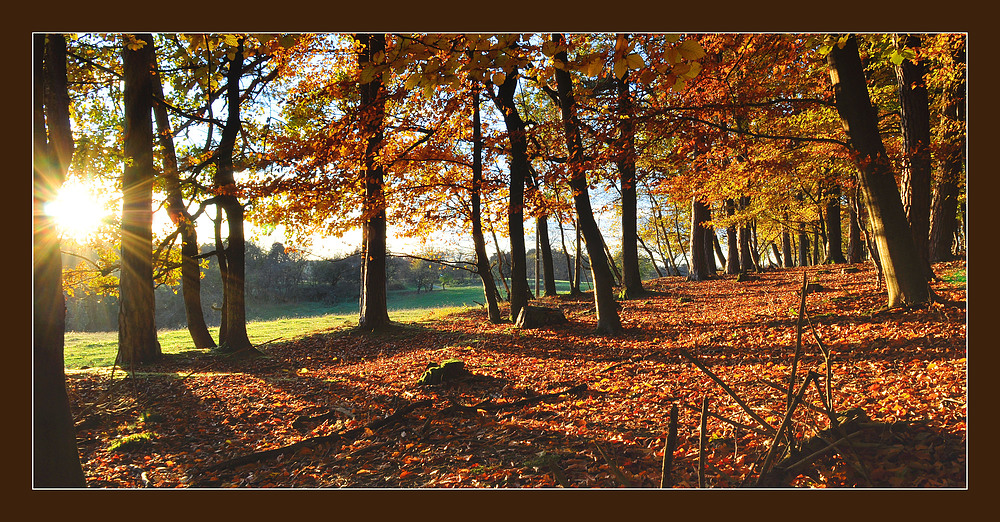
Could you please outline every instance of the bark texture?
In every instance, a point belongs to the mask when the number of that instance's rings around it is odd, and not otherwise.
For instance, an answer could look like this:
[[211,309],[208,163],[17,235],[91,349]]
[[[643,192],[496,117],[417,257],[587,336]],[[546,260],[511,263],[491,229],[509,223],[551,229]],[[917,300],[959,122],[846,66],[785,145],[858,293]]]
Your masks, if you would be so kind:
[[879,133],[877,115],[869,97],[863,68],[858,51],[856,36],[849,36],[842,48],[836,44],[827,57],[837,108],[851,143],[853,159],[859,171],[859,183],[876,244],[888,293],[888,307],[911,306],[927,302],[929,295],[927,280],[914,243],[887,155]]
[[152,260],[152,190],[155,172],[153,163],[152,96],[153,43],[151,34],[135,35],[136,41],[145,43],[137,50],[126,44],[123,52],[124,96],[124,154],[126,159],[122,180],[123,201],[121,262],[119,300],[119,345],[116,363],[127,369],[160,359],[161,351],[156,335],[154,290]]
[[[901,108],[901,126],[903,146],[902,167],[902,203],[910,228],[915,247],[928,279],[934,277],[928,259],[930,222],[931,186],[930,120],[928,94],[924,79],[924,64],[906,59],[895,69],[899,85],[899,96]],[[921,40],[919,36],[912,35],[898,38],[899,44],[914,49],[921,48]]]
[[708,265],[708,250],[706,247],[706,240],[704,222],[708,220],[708,205],[696,196],[692,200],[690,244],[691,255],[688,273],[688,280],[695,281],[701,281],[709,279],[710,275]]

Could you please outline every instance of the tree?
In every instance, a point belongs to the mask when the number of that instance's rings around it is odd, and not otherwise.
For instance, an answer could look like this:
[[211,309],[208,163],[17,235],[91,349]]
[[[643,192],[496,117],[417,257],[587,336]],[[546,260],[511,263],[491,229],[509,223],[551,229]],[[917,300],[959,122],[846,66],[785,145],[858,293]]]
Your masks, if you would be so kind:
[[566,145],[568,152],[568,163],[570,171],[570,186],[572,190],[579,226],[585,242],[592,269],[598,332],[609,334],[621,333],[622,328],[613,291],[613,276],[608,258],[604,251],[604,242],[592,211],[585,168],[583,164],[583,150],[579,123],[575,114],[572,80],[568,67],[568,57],[565,48],[565,38],[560,34],[553,34],[552,41],[558,50],[554,53],[555,75]]
[[942,101],[939,111],[939,124],[936,136],[939,146],[940,165],[933,193],[929,241],[929,262],[937,262],[951,259],[953,237],[956,227],[956,214],[964,166],[965,136],[965,38],[960,35],[941,35],[944,41],[943,62],[939,76],[943,78]]
[[690,241],[691,262],[688,268],[688,281],[703,281],[711,278],[708,262],[708,252],[706,245],[705,225],[709,219],[709,206],[698,196],[693,196],[692,201]]
[[161,149],[163,169],[161,174],[167,193],[166,209],[172,221],[179,229],[182,242],[181,259],[181,278],[186,324],[196,348],[214,348],[216,344],[208,330],[201,303],[201,278],[200,267],[196,258],[199,253],[199,248],[196,229],[192,215],[188,212],[181,194],[181,186],[174,140],[165,100],[160,71],[156,64],[154,55],[154,73],[152,79],[152,91],[154,99],[153,109],[155,117],[157,136]]
[[526,250],[524,238],[524,189],[529,167],[527,152],[527,140],[525,132],[525,125],[514,102],[514,94],[518,84],[518,71],[516,68],[504,76],[504,81],[498,86],[497,93],[493,98],[504,119],[510,150],[509,168],[510,174],[509,188],[508,219],[509,238],[511,247],[511,271],[510,308],[511,320],[515,321],[528,300],[528,291],[526,257]]
[[[360,303],[360,315],[358,329],[366,331],[378,331],[387,328],[390,324],[387,309],[386,290],[386,204],[383,190],[384,180],[384,168],[379,157],[383,139],[385,111],[385,96],[380,75],[373,75],[372,80],[360,83],[361,97],[360,107],[362,135],[366,141],[364,156],[364,194],[362,235],[363,239],[362,284]],[[357,34],[356,38],[359,45],[357,57],[360,72],[370,65],[379,65],[377,57],[385,53],[386,38],[384,34]]]
[[919,305],[929,300],[929,288],[906,218],[898,188],[879,132],[877,118],[868,93],[864,71],[858,51],[856,35],[849,35],[830,46],[827,61],[835,94],[836,106],[850,139],[853,159],[859,171],[859,184],[874,235],[888,293],[888,307]]
[[473,92],[473,159],[471,197],[471,210],[472,234],[476,256],[477,271],[483,285],[484,297],[487,303],[488,316],[492,324],[501,323],[501,314],[498,304],[498,293],[490,265],[489,256],[486,251],[485,241],[482,229],[481,202],[482,172],[482,139],[478,83]]
[[[919,258],[928,278],[934,277],[928,259],[928,246],[930,226],[931,188],[931,165],[930,120],[928,94],[924,79],[924,62],[904,58],[896,68],[901,112],[902,148],[902,203]],[[897,46],[919,51],[922,39],[917,35],[897,36]]]
[[[639,267],[637,225],[637,198],[635,140],[635,131],[633,121],[633,108],[627,70],[621,77],[616,79],[618,122],[618,137],[616,162],[620,177],[622,228],[622,272],[625,295],[629,297],[636,297],[644,293]],[[627,36],[619,34],[616,41],[616,60],[626,59],[625,54],[627,50]]]
[[123,203],[122,220],[122,245],[120,278],[119,345],[116,363],[131,369],[135,365],[155,361],[161,357],[161,349],[156,337],[152,255],[152,191],[154,176],[152,145],[153,141],[152,120],[152,79],[154,67],[153,41],[151,34],[125,35],[123,57],[125,122],[124,127],[124,144],[125,166],[122,178]]
[[827,260],[831,263],[842,263],[846,262],[843,252],[842,245],[841,208],[840,202],[841,194],[841,189],[839,184],[835,180],[831,185],[826,202],[825,210],[825,225],[827,240],[826,251],[827,249]]
[[[223,320],[219,336],[219,343],[224,351],[234,353],[259,353],[249,340],[246,328],[246,290],[245,285],[246,243],[244,229],[244,208],[238,197],[238,188],[235,181],[234,150],[242,126],[240,112],[241,96],[240,81],[243,75],[244,47],[245,37],[239,37],[236,47],[228,59],[225,90],[228,113],[215,154],[215,187],[217,208],[224,212],[227,225],[227,245],[219,251],[224,286]],[[221,238],[217,232],[217,246],[221,246]]]
[[80,462],[72,416],[65,384],[64,353],[65,308],[61,280],[60,240],[51,217],[44,213],[45,203],[54,199],[65,177],[74,148],[71,128],[66,69],[66,43],[64,35],[35,34],[33,38],[33,269],[33,336],[32,359],[33,409],[32,415],[33,485],[40,488],[59,487],[86,487],[86,481]]

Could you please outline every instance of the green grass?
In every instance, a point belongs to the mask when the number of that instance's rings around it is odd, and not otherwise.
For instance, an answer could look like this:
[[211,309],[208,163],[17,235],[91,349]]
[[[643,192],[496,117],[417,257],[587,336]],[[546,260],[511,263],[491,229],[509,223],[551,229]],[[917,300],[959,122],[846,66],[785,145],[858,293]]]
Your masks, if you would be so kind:
[[[272,305],[258,309],[248,309],[247,331],[251,342],[258,345],[277,339],[290,340],[321,331],[348,328],[356,325],[358,318],[358,304],[348,302],[330,306],[319,303],[295,303],[283,305]],[[428,321],[484,301],[481,287],[471,286],[450,288],[421,293],[405,292],[388,292],[390,320],[401,323],[415,323]],[[111,367],[117,354],[118,332],[65,332],[64,366],[68,369],[80,369],[90,367]],[[186,328],[171,330],[159,330],[158,337],[162,352],[166,354],[182,354],[186,352],[197,352]],[[209,329],[214,339],[218,339],[218,326]]]
[[967,285],[967,277],[966,270],[961,268],[947,271],[943,274],[942,279],[947,282],[954,284],[958,284]]

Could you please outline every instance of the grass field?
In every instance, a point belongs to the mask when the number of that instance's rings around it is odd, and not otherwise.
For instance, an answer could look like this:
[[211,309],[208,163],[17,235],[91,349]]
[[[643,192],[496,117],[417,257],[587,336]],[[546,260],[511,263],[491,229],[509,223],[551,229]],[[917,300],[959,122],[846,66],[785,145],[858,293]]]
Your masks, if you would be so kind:
[[[358,313],[358,303],[340,303],[332,306],[314,302],[275,305],[247,310],[249,319],[247,327],[249,339],[257,345],[277,339],[288,340],[318,331],[351,327],[357,325]],[[389,314],[391,320],[402,323],[412,323],[426,321],[484,301],[481,286],[450,288],[417,294],[410,292],[388,292]],[[65,332],[64,365],[68,369],[109,366],[113,364],[117,352],[118,332]],[[182,329],[160,330],[157,336],[164,354],[178,354],[188,351],[195,351],[188,330]],[[218,339],[218,327],[210,328],[213,338]]]
[[[288,340],[319,331],[352,327],[358,323],[358,303],[351,301],[332,305],[316,302],[305,302],[248,307],[248,336],[256,346],[277,339]],[[413,323],[431,320],[466,307],[477,307],[485,301],[481,285],[441,289],[419,293],[404,291],[389,292],[387,296],[390,320],[402,323]],[[107,367],[113,364],[117,352],[118,332],[65,332],[64,364],[67,369],[81,369],[91,367]],[[189,351],[196,351],[187,330],[183,329],[160,330],[157,336],[164,354],[179,354]],[[569,282],[557,281],[557,290],[563,294],[569,291]],[[214,339],[218,339],[218,326],[209,329]]]
[[[358,303],[345,302],[332,305],[316,302],[276,304],[261,307],[248,307],[248,336],[256,346],[276,339],[289,340],[319,331],[352,327],[358,323]],[[389,292],[387,298],[390,319],[395,322],[410,323],[427,321],[467,307],[477,307],[485,301],[481,286],[464,286],[419,293],[408,291]],[[110,367],[113,363],[117,352],[118,332],[65,332],[64,364],[67,369],[81,369],[91,367]],[[160,330],[157,336],[164,354],[178,354],[195,350],[186,328],[170,330]],[[557,280],[557,290],[561,293],[569,293],[569,282]],[[218,327],[210,328],[213,338],[218,339]],[[590,287],[585,283],[583,287],[586,291]],[[534,281],[529,281],[532,290]]]

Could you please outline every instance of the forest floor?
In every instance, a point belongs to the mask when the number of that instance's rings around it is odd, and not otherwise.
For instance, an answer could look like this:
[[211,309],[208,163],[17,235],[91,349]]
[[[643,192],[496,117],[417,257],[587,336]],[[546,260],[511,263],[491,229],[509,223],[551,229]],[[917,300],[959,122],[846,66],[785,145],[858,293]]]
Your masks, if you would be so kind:
[[[669,476],[672,487],[699,487],[699,457],[704,453],[704,487],[753,487],[772,439],[730,395],[684,354],[692,355],[773,429],[783,421],[796,338],[803,272],[821,288],[806,294],[806,311],[821,343],[832,351],[833,404],[838,412],[861,407],[869,421],[836,451],[823,451],[786,478],[793,487],[960,488],[967,487],[967,329],[965,263],[935,264],[938,280],[931,285],[943,301],[917,309],[882,310],[885,299],[870,265],[834,265],[766,271],[738,283],[733,275],[695,284],[673,276],[646,282],[651,295],[619,302],[625,333],[611,337],[592,334],[596,324],[592,296],[544,298],[538,304],[561,308],[569,323],[536,329],[491,324],[479,308],[424,323],[398,326],[388,333],[366,335],[350,329],[321,331],[298,340],[261,346],[264,358],[227,358],[208,352],[170,356],[124,379],[106,368],[67,372],[82,463],[90,488],[178,487],[241,488],[418,488],[659,487],[671,405],[679,406],[677,441]],[[810,386],[789,424],[798,441],[829,427],[818,386]],[[804,329],[798,383],[814,370],[825,387],[825,361],[810,328]],[[452,358],[463,360],[467,375],[435,385],[417,384],[428,365]],[[704,449],[700,451],[702,399],[708,403]]]

